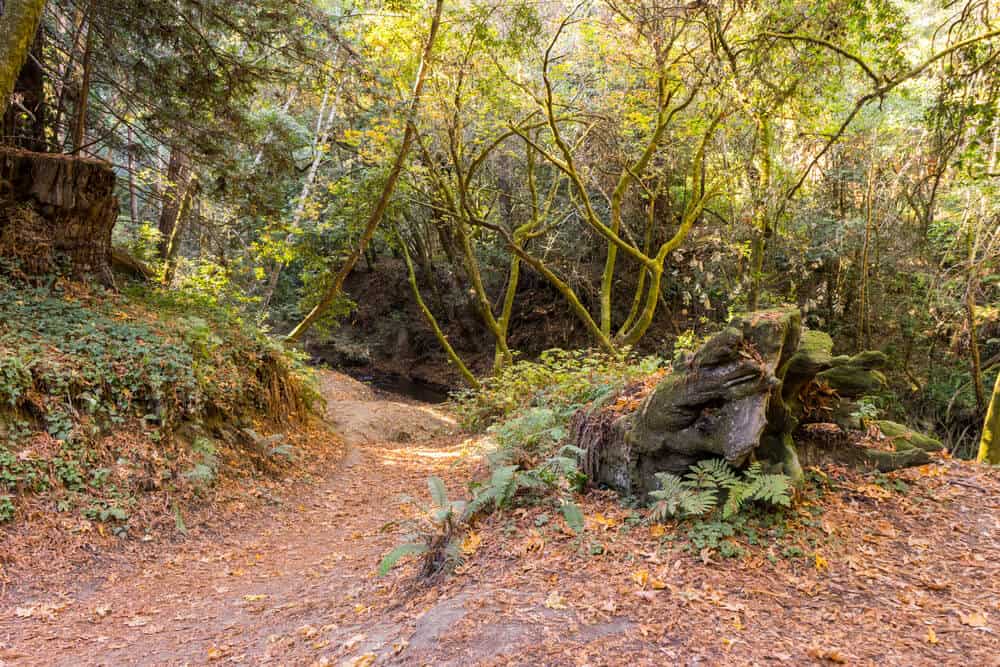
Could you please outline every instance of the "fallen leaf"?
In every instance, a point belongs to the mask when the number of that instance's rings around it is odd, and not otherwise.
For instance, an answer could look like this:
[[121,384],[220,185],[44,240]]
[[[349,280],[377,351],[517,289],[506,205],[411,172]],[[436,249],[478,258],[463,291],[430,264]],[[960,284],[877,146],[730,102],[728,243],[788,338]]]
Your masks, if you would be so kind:
[[111,610],[111,606],[107,604],[103,604],[105,605],[100,605],[96,607],[94,611],[97,616],[102,618],[107,616]]
[[652,524],[649,528],[650,537],[657,539],[663,537],[666,533],[666,529],[664,525],[658,523],[656,524]]
[[359,644],[366,639],[366,635],[362,633],[354,635],[343,643],[343,648],[348,651],[352,650]]
[[959,616],[962,624],[975,628],[986,627],[988,622],[984,613],[980,612],[974,612]]
[[598,513],[589,517],[590,521],[595,524],[602,526],[605,530],[609,530],[617,525],[617,522],[613,519],[605,517],[603,514]]
[[147,625],[151,619],[148,617],[140,616],[136,616],[129,620],[124,624],[130,627],[141,627]]
[[400,640],[393,643],[392,648],[393,652],[397,655],[407,648],[409,643],[407,640]]
[[478,532],[473,531],[468,534],[461,544],[461,549],[464,554],[471,555],[475,553],[481,544],[482,538]]
[[264,594],[252,594],[250,595],[244,595],[242,599],[246,602],[256,602],[264,600],[268,598],[268,595]]
[[813,658],[817,660],[824,660],[839,664],[845,664],[849,661],[843,654],[836,650],[825,650],[817,648],[810,648],[807,653]]
[[558,610],[567,609],[567,606],[563,597],[559,593],[558,591],[553,590],[548,596],[545,601],[544,606],[550,609]]
[[374,664],[377,657],[376,653],[365,653],[354,658],[344,663],[350,667],[369,667]]
[[814,566],[817,572],[821,572],[827,570],[829,566],[827,559],[818,552],[814,554]]
[[218,660],[224,657],[225,653],[223,650],[214,646],[208,649],[207,656],[210,661]]
[[939,643],[939,641],[933,628],[929,628],[925,639],[929,643],[933,645]]
[[34,614],[35,608],[34,606],[30,607],[17,607],[15,610],[15,616],[22,618],[29,618]]
[[632,573],[631,577],[634,582],[641,588],[645,589],[650,579],[650,575],[648,570],[642,569],[636,571]]
[[297,633],[298,634],[305,639],[311,639],[319,634],[318,630],[314,626],[306,625],[298,628]]

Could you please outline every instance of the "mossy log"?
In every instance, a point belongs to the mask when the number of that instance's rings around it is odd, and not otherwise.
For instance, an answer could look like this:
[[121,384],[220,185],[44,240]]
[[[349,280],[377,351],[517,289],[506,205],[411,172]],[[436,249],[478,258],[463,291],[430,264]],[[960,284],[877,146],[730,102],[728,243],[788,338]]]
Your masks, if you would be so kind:
[[[593,482],[607,485],[627,494],[644,494],[656,488],[658,472],[682,473],[692,464],[707,458],[721,458],[738,467],[751,457],[769,462],[773,469],[801,481],[803,472],[795,434],[807,416],[802,397],[822,384],[825,397],[834,404],[822,412],[826,423],[839,414],[847,427],[828,426],[841,435],[821,452],[809,443],[805,463],[835,461],[867,470],[885,471],[930,461],[928,453],[943,448],[939,442],[894,422],[879,422],[889,449],[872,448],[865,441],[855,399],[884,387],[885,379],[881,372],[888,360],[882,352],[870,351],[853,356],[833,357],[833,341],[826,333],[802,330],[799,310],[790,308],[758,312],[733,320],[728,327],[708,340],[697,352],[680,359],[634,413],[621,415],[599,409],[583,409],[574,419],[572,429],[577,445],[584,450],[583,469]],[[854,439],[847,431],[858,428]]]
[[0,255],[6,269],[28,276],[40,276],[65,267],[77,279],[96,279],[107,285],[112,285],[111,260],[111,233],[118,214],[118,202],[114,194],[115,174],[107,163],[96,160],[0,148]]

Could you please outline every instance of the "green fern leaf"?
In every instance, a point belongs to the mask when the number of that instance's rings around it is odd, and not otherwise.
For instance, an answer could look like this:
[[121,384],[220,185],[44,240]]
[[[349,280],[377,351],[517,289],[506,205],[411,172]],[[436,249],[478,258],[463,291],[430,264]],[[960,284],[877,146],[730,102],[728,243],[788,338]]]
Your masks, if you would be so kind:
[[448,503],[447,495],[445,486],[442,480],[435,476],[433,476],[427,479],[431,497],[437,507],[442,508],[446,507]]
[[714,509],[717,503],[717,497],[715,489],[709,489],[699,492],[692,492],[688,490],[680,499],[680,508],[685,516],[699,516],[707,513]]
[[384,576],[404,557],[410,555],[417,555],[427,553],[428,549],[427,543],[406,543],[408,544],[399,545],[383,557],[378,568],[378,576]]
[[565,502],[560,506],[560,511],[565,519],[567,524],[574,532],[579,533],[584,529],[585,522],[582,512],[576,504],[571,502]]

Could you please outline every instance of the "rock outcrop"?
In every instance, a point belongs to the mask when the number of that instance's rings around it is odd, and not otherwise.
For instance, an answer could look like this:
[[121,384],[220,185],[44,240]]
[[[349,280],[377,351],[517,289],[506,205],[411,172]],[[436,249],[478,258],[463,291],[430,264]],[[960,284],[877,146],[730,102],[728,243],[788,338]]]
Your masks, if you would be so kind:
[[[751,457],[769,462],[793,478],[801,479],[803,462],[810,465],[830,460],[881,470],[927,462],[928,452],[941,448],[941,443],[892,422],[861,422],[857,398],[882,390],[886,381],[881,372],[888,360],[882,352],[866,352],[853,356],[833,357],[831,337],[823,332],[803,331],[799,310],[790,308],[758,312],[733,320],[728,327],[708,340],[697,352],[680,358],[633,414],[618,415],[596,408],[585,409],[576,416],[573,427],[576,443],[585,451],[583,467],[590,479],[629,494],[644,494],[656,488],[655,473],[666,471],[681,473],[694,463],[707,458],[721,458],[738,467]],[[806,446],[803,458],[796,444],[796,434],[804,423],[824,423],[844,437],[824,438],[825,447]],[[880,446],[858,446],[847,433],[851,430],[877,440]]]

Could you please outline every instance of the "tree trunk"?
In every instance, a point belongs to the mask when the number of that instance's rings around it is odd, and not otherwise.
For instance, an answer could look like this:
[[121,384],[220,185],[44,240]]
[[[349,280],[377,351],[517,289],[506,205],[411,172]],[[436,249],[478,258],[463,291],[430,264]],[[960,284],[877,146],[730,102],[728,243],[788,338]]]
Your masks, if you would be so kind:
[[874,223],[874,203],[873,192],[875,168],[874,159],[869,169],[866,197],[866,220],[859,272],[858,307],[858,317],[856,333],[856,347],[859,352],[866,349],[866,343],[867,333],[865,325],[869,306],[867,297],[869,289],[868,280],[872,231]]
[[18,104],[9,106],[3,118],[2,136],[8,144],[31,151],[44,152],[48,149],[45,133],[48,119],[46,114],[45,75],[41,65],[43,54],[43,31],[38,30],[29,57],[24,63],[15,86],[14,93],[19,99]]
[[83,74],[77,104],[72,147],[72,153],[77,156],[82,149],[85,139],[89,97],[92,73],[93,38],[94,34],[92,13],[88,12],[87,27],[87,35],[83,61]]
[[138,228],[139,222],[139,213],[135,179],[136,148],[133,129],[130,124],[127,129],[127,144],[128,172],[129,205],[131,221],[134,228]]
[[197,179],[193,177],[188,180],[187,186],[183,192],[175,222],[171,231],[164,259],[166,263],[164,274],[164,285],[169,287],[173,282],[176,271],[179,251],[181,240],[191,216],[198,185]]
[[0,18],[0,117],[6,112],[16,82],[34,39],[46,4],[45,0],[6,0]]
[[0,204],[0,257],[7,259],[14,272],[29,277],[50,274],[58,268],[60,257],[65,258],[73,275],[78,278],[94,277],[111,286],[111,231],[117,219],[118,203],[114,195],[115,175],[109,165],[100,161],[0,148],[0,182],[6,190]]
[[756,202],[754,216],[757,228],[751,245],[750,276],[750,288],[748,296],[748,310],[753,311],[758,310],[763,279],[764,257],[771,234],[769,203],[772,175],[771,147],[773,134],[769,118],[761,116],[758,120],[758,132],[760,148],[758,173],[759,173],[758,192],[754,198]]
[[998,375],[993,390],[983,428],[977,461],[1000,465],[1000,375]]
[[433,314],[424,301],[420,292],[414,267],[405,241],[397,230],[396,234],[407,267],[408,279],[415,301],[434,333],[437,339],[444,349],[450,360],[457,368],[470,387],[480,389],[480,384],[450,343]]
[[190,180],[189,169],[186,156],[176,148],[171,151],[166,178],[162,192],[163,201],[158,226],[160,233],[158,243],[158,255],[161,260],[166,260],[170,245]]
[[[293,241],[295,232],[301,223],[322,158],[324,153],[322,149],[328,138],[328,131],[334,119],[337,108],[335,100],[330,103],[329,113],[327,110],[327,104],[330,97],[330,88],[326,88],[319,111],[312,147],[313,157],[303,183],[296,208],[291,223],[291,229],[285,241],[287,245]],[[265,318],[271,300],[277,287],[280,277],[285,265],[285,260],[277,259],[270,276],[260,306],[260,317]]]
[[425,81],[427,76],[441,18],[444,0],[437,0],[427,41],[423,50],[409,107],[403,141],[379,198],[370,215],[358,244],[335,277],[331,285],[319,302],[293,330],[288,336],[288,341],[298,341],[302,336],[341,294],[344,283],[359,259],[364,253],[387,209],[416,134],[416,118]]

